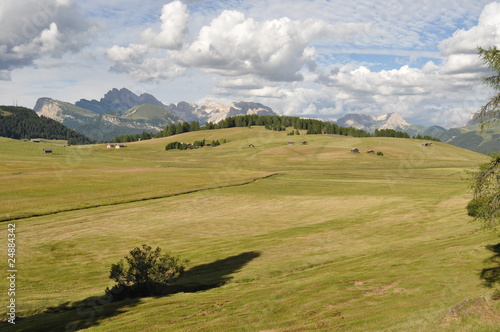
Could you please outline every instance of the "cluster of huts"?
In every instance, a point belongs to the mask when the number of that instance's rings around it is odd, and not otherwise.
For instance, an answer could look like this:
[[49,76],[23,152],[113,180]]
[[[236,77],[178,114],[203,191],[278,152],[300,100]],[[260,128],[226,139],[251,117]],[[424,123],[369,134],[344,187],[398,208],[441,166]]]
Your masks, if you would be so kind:
[[120,143],[118,144],[114,144],[108,143],[106,146],[106,148],[114,148],[118,149],[126,147],[126,145]]
[[[360,153],[360,150],[357,148],[353,148],[349,151],[352,153]],[[366,153],[371,154],[375,154],[375,151],[371,149],[369,150],[367,150]]]
[[[39,143],[42,141],[39,139],[21,139],[21,141],[28,142]],[[53,153],[53,149],[51,148],[43,148],[42,150],[44,154],[51,154]]]
[[[308,145],[308,142],[306,141],[300,141],[300,144],[303,145]],[[295,141],[288,141],[287,144],[290,145],[295,145]],[[249,148],[253,148],[256,146],[253,144],[249,144],[248,146]]]

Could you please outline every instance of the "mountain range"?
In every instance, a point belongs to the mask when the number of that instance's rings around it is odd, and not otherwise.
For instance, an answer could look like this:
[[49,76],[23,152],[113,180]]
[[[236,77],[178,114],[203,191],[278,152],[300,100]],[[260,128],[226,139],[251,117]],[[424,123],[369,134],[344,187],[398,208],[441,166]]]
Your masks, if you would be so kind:
[[96,140],[110,140],[117,136],[125,134],[140,134],[144,131],[157,133],[168,125],[184,121],[197,121],[202,125],[208,122],[216,123],[229,116],[253,114],[262,115],[277,115],[272,109],[259,103],[245,102],[237,102],[227,105],[209,100],[205,101],[201,106],[185,102],[180,102],[176,104],[165,105],[149,94],[144,93],[139,96],[127,89],[123,88],[119,90],[115,88],[107,92],[99,101],[94,99],[90,100],[81,99],[74,104],[45,97],[38,99],[34,108],[36,113],[56,120],[70,128]]
[[470,124],[464,127],[447,129],[439,126],[432,126],[427,128],[422,134],[438,138],[443,142],[474,151],[485,154],[500,153],[500,126],[481,128],[480,124],[475,124]]
[[338,119],[337,124],[343,127],[352,127],[372,133],[377,129],[392,129],[405,132],[412,136],[418,135],[424,131],[427,127],[410,124],[398,113],[389,113],[377,117],[368,115],[353,113],[355,114],[349,113]]
[[[36,113],[58,121],[66,126],[95,140],[108,141],[120,135],[129,134],[140,134],[144,131],[156,133],[163,129],[170,124],[174,124],[184,121],[197,121],[202,125],[208,122],[216,123],[230,116],[255,114],[260,115],[278,115],[269,107],[255,102],[234,102],[228,105],[211,100],[207,100],[201,105],[182,101],[176,104],[165,105],[152,95],[145,93],[137,95],[125,88],[119,89],[114,88],[109,91],[99,100],[81,99],[73,104],[49,98],[39,98],[34,108]],[[435,137],[447,143],[482,153],[500,152],[500,130],[498,126],[481,132],[479,125],[475,123],[475,116],[471,115],[471,120],[466,127],[447,129],[437,126],[428,127],[410,124],[399,113],[390,113],[379,116],[351,113],[343,116],[336,121],[339,126],[346,127],[352,127],[373,133],[377,129],[392,129],[405,132],[412,136],[418,135]]]
[[361,114],[347,114],[336,121],[339,126],[352,127],[373,133],[377,129],[392,129],[408,133],[412,137],[417,135],[434,137],[443,142],[485,154],[491,153],[500,152],[500,129],[498,126],[481,130],[480,125],[476,120],[478,114],[472,114],[470,120],[465,127],[446,129],[439,126],[434,126],[428,127],[411,124],[407,122],[397,113],[390,113],[377,117]]

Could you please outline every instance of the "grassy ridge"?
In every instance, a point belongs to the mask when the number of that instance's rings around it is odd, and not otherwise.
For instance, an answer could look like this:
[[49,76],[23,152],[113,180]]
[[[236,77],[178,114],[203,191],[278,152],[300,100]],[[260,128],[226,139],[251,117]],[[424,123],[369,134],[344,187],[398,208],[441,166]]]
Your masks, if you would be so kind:
[[[485,156],[444,144],[424,148],[415,140],[384,138],[359,138],[317,135],[289,137],[285,134],[253,127],[189,133],[174,137],[127,144],[128,148],[117,150],[98,146],[62,148],[51,156],[40,155],[41,146],[5,140],[0,142],[0,155],[4,156],[0,179],[9,185],[0,189],[2,199],[11,198],[8,206],[2,205],[1,215],[22,215],[23,198],[37,196],[31,202],[32,210],[53,212],[64,207],[73,211],[17,220],[19,269],[23,273],[18,282],[19,315],[27,317],[16,325],[20,331],[46,331],[73,323],[93,331],[285,331],[316,330],[321,331],[414,330],[485,331],[497,328],[495,307],[474,305],[472,311],[448,311],[462,301],[489,294],[479,284],[477,273],[488,253],[483,246],[498,239],[493,235],[478,231],[465,214],[467,197],[463,171],[487,160]],[[190,270],[177,286],[193,292],[180,292],[161,298],[147,298],[80,310],[61,310],[91,296],[99,296],[112,283],[108,278],[109,266],[119,260],[133,247],[143,243],[161,247],[191,260]],[[173,139],[188,142],[204,138],[230,140],[219,147],[184,151],[164,151],[164,146]],[[212,188],[179,196],[78,210],[82,199],[86,204],[145,198],[152,195],[208,187]],[[351,147],[384,151],[384,156],[348,153]],[[307,140],[310,145],[286,145],[289,140]],[[60,312],[46,313],[46,308],[59,306]],[[11,186],[17,186],[22,193],[15,197]],[[0,229],[0,237],[6,238],[5,227]],[[246,185],[230,186],[239,182],[250,182]],[[258,181],[249,180],[277,174]],[[46,180],[52,175],[62,180]]]

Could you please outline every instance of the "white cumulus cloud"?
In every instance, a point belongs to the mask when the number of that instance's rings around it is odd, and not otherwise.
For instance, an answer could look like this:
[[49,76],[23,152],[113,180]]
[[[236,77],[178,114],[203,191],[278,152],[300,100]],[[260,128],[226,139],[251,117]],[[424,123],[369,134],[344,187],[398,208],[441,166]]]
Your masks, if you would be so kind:
[[455,32],[450,38],[443,40],[440,44],[441,53],[446,57],[443,65],[442,72],[447,74],[470,73],[479,73],[484,74],[486,69],[477,55],[477,47],[488,48],[500,45],[500,3],[494,2],[485,6],[479,18],[477,25],[467,30],[461,29]]
[[[183,70],[169,70],[169,74],[153,73],[153,67],[138,65],[137,61],[130,61],[128,54],[136,54],[137,45],[147,46],[148,51],[140,54],[140,59],[148,59],[149,63],[170,63],[172,67],[196,68],[223,76],[232,76],[253,75],[271,81],[300,81],[304,78],[300,71],[304,66],[313,71],[316,67],[316,49],[310,45],[321,37],[344,39],[356,34],[366,34],[370,32],[369,25],[353,23],[343,24],[332,24],[316,19],[295,20],[285,17],[275,19],[260,21],[245,16],[242,12],[234,10],[224,10],[208,24],[201,27],[193,42],[187,44],[187,23],[189,18],[186,6],[179,1],[175,1],[163,7],[161,19],[161,33],[154,33],[152,28],[145,29],[142,34],[143,44],[132,44],[128,47],[114,46],[107,51],[108,58],[116,62],[112,70],[123,72],[127,70],[142,80],[170,77]],[[170,67],[166,66],[156,66],[157,69]],[[141,68],[146,70],[140,75]],[[119,52],[123,57],[115,56]]]
[[61,40],[62,36],[59,31],[56,23],[51,23],[48,28],[40,32],[40,34],[26,43],[13,47],[12,50],[15,53],[20,57],[25,58],[35,57],[37,53],[42,54],[52,54],[59,55],[65,51],[61,48],[62,42]]
[[467,30],[461,29],[455,32],[453,36],[441,42],[440,45],[441,52],[445,55],[458,54],[475,54],[477,46],[487,48],[500,45],[500,3],[494,2],[485,6],[479,18],[477,25]]
[[180,49],[182,46],[188,30],[188,22],[189,16],[186,5],[179,1],[175,1],[163,6],[161,18],[162,23],[161,26],[161,30],[159,33],[155,33],[151,27],[142,32],[142,37],[145,43],[151,46],[160,48],[171,49]]
[[[318,38],[334,35],[336,31],[336,27],[323,21],[311,19],[303,20],[292,20],[286,17],[264,21],[258,21],[247,17],[239,11],[224,11],[207,26],[202,28],[196,40],[182,54],[181,61],[184,65],[199,67],[211,72],[226,76],[256,75],[272,81],[294,81],[304,79],[299,72],[302,67],[308,65],[313,68],[316,51],[310,44]],[[344,35],[348,35],[345,30],[337,29]]]
[[131,44],[127,47],[123,47],[115,45],[107,50],[106,54],[108,58],[120,64],[127,65],[136,64],[140,62],[147,51],[147,46],[140,44]]

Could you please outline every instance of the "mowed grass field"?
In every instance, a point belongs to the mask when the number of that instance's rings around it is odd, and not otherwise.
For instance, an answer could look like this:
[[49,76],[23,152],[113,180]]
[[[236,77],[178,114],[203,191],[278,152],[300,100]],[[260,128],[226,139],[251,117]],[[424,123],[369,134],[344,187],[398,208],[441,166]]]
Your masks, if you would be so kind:
[[[15,331],[200,331],[492,331],[500,329],[499,303],[490,299],[491,290],[483,288],[478,275],[490,254],[483,246],[498,243],[498,237],[469,222],[465,207],[469,199],[464,171],[488,161],[489,157],[441,143],[422,148],[420,140],[312,135],[292,136],[255,127],[193,132],[161,139],[130,143],[124,149],[108,149],[103,145],[65,147],[53,142],[31,143],[0,138],[0,220],[0,238],[7,240],[7,224],[16,223],[16,308],[18,316],[15,327],[1,321],[0,330]],[[185,276],[178,281],[170,295],[110,303],[97,297],[114,284],[108,277],[110,266],[144,243],[190,260]],[[185,151],[164,151],[165,144],[172,141],[191,142],[200,139],[229,141],[219,146]],[[7,283],[3,281],[0,303],[8,304]],[[365,153],[369,149],[384,152],[384,157]],[[54,149],[52,156],[41,153],[46,146]],[[350,154],[352,147],[360,148],[361,154]],[[308,145],[298,143],[307,139]]]

